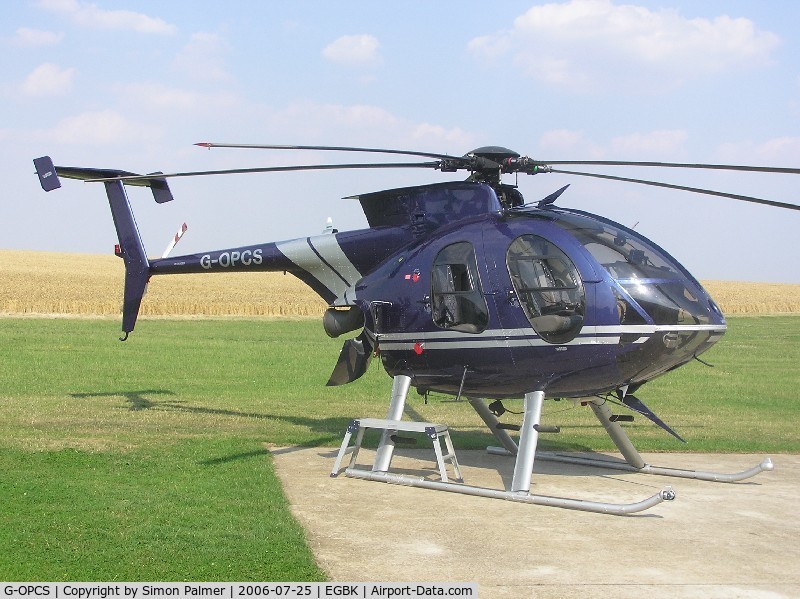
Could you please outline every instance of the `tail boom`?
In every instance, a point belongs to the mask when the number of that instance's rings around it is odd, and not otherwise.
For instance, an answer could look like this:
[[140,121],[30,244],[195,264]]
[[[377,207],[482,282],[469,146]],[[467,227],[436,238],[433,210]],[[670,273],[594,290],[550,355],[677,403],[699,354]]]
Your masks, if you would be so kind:
[[125,340],[134,328],[150,276],[166,274],[228,272],[284,271],[292,274],[304,282],[331,306],[340,307],[357,305],[356,286],[363,276],[414,239],[411,228],[381,227],[274,242],[188,255],[148,260],[125,189],[126,185],[148,186],[157,202],[162,203],[173,199],[166,180],[155,173],[130,179],[118,179],[132,174],[125,171],[106,169],[54,166],[49,156],[33,159],[42,189],[48,192],[61,187],[60,177],[91,181],[103,181],[119,241],[119,253],[125,262],[125,283],[122,328]]

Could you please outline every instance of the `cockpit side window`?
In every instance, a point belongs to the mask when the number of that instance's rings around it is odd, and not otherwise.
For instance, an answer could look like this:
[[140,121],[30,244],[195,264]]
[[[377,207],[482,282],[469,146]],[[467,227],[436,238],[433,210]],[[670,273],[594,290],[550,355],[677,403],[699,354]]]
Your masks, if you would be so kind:
[[582,282],[575,266],[566,254],[551,242],[534,235],[522,235],[512,242],[507,253],[507,266],[516,295],[525,314],[534,329],[545,340],[552,343],[565,343],[575,338],[582,327],[585,313],[585,295]]
[[432,276],[432,315],[435,324],[440,327],[470,333],[479,333],[485,330],[489,320],[487,304],[481,290],[474,247],[468,242],[459,242],[445,247],[439,252],[434,262]]

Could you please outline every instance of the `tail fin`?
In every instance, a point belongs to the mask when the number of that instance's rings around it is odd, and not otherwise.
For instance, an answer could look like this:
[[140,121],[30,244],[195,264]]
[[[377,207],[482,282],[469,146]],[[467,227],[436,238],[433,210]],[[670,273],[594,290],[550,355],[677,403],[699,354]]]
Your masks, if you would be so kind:
[[[122,329],[125,335],[119,339],[125,341],[135,326],[141,303],[150,275],[150,266],[125,190],[123,182],[119,180],[109,180],[104,183],[126,269],[124,296]],[[59,176],[87,180],[108,179],[131,174],[124,171],[114,170],[67,167],[56,167],[48,156],[33,160],[43,189],[48,192],[61,186]],[[144,185],[150,187],[156,201],[162,203],[173,199],[165,179],[159,179],[156,174],[151,178],[136,180],[135,185]]]
[[126,340],[129,334],[134,328],[144,293],[150,276],[149,263],[123,184],[119,181],[105,182],[106,190],[119,241],[126,272],[125,281],[122,330],[126,334],[120,340]]

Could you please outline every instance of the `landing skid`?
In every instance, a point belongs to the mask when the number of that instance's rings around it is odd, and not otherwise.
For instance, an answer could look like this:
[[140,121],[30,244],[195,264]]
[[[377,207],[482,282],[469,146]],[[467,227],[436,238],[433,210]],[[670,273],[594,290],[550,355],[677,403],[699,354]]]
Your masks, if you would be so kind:
[[[622,471],[716,482],[733,483],[749,479],[764,471],[770,471],[775,468],[771,458],[766,458],[759,464],[749,469],[735,473],[721,473],[662,467],[647,464],[633,445],[622,427],[612,419],[612,412],[604,400],[595,398],[589,404],[597,418],[606,430],[625,459],[625,463],[604,459],[560,454],[552,452],[537,452],[537,458],[542,460],[604,468]],[[502,448],[491,447],[486,449],[491,453],[501,455],[516,455],[518,450],[513,440],[504,430],[498,427],[499,422],[483,401],[471,398],[470,403],[487,425],[501,444]]]
[[[664,501],[675,499],[675,492],[669,487],[639,502],[627,504],[604,503],[567,498],[535,495],[529,493],[537,444],[544,392],[536,391],[525,395],[523,420],[518,445],[498,425],[498,421],[483,402],[476,400],[469,400],[508,452],[516,454],[514,472],[510,490],[499,490],[396,474],[389,472],[394,448],[394,439],[397,431],[386,428],[381,437],[371,471],[355,468],[355,454],[344,474],[349,477],[485,497],[584,511],[620,515],[633,514],[650,508]],[[403,375],[394,376],[392,398],[386,419],[387,427],[400,420],[410,384],[410,378]],[[346,437],[331,475],[336,476],[342,457],[349,451]]]
[[616,504],[548,496],[534,495],[528,492],[505,491],[426,479],[418,477],[382,472],[374,472],[352,468],[348,468],[345,472],[346,476],[350,477],[415,487],[452,492],[475,496],[502,499],[516,502],[615,515],[627,515],[643,511],[661,503],[675,498],[675,492],[668,486],[658,493],[639,502],[626,504]]
[[541,460],[604,468],[623,471],[691,479],[714,482],[734,483],[751,478],[764,471],[771,471],[775,468],[771,458],[766,458],[759,464],[749,469],[736,473],[722,473],[688,470],[654,466],[646,464],[641,468],[637,468],[626,463],[618,462],[595,458],[559,454],[551,452],[539,452],[536,457]]

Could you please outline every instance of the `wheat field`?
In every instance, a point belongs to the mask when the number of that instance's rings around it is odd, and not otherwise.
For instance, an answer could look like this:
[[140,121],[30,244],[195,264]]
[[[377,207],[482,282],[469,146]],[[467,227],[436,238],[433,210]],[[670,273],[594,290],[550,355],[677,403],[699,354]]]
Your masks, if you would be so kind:
[[[71,254],[30,251],[0,250],[0,314],[15,315],[118,316],[122,301],[124,269],[122,260],[113,255]],[[141,316],[204,317],[320,317],[326,307],[324,302],[304,284],[294,277],[280,273],[222,273],[154,277],[142,304]],[[703,281],[704,286],[727,315],[800,313],[800,284],[792,284]]]
[[[114,255],[66,254],[43,252],[0,250],[0,314],[51,314],[103,316],[120,314],[124,281],[124,265],[122,260]],[[325,302],[294,276],[281,273],[221,273],[153,277],[143,301],[140,314],[144,316],[165,316],[320,317],[326,307]]]

